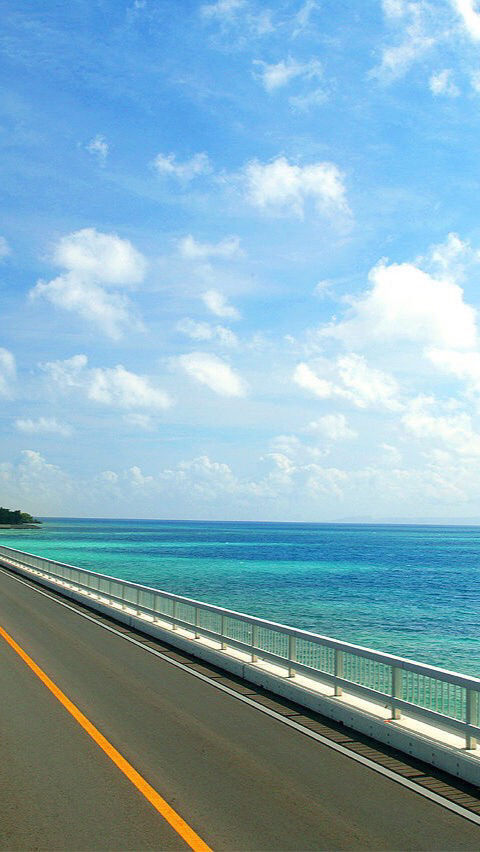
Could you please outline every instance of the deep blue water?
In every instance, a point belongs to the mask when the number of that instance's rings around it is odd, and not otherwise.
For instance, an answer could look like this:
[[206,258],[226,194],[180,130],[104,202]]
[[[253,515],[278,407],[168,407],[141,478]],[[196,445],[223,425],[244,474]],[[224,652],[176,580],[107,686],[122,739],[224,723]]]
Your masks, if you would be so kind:
[[0,542],[27,551],[252,614],[440,666],[480,676],[480,527],[464,527],[220,522],[96,520],[47,519],[39,530],[0,530]]

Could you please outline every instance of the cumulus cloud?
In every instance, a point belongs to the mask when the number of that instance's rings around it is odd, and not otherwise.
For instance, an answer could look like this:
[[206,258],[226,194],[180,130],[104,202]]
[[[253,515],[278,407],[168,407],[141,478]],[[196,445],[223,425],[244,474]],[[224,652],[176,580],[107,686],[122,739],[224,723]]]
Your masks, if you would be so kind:
[[419,397],[410,404],[409,409],[402,419],[404,425],[408,432],[425,441],[440,440],[449,451],[457,453],[462,456],[480,457],[480,434],[475,431],[472,424],[472,418],[465,412],[443,415],[435,415],[432,411],[435,401],[429,397]]
[[324,335],[335,337],[350,345],[362,345],[376,341],[393,341],[401,339],[448,348],[468,349],[476,347],[477,336],[475,309],[465,302],[462,288],[452,280],[435,278],[410,263],[388,265],[384,261],[372,269],[369,278],[373,287],[361,297],[351,303],[351,318],[328,327],[323,331]]
[[325,438],[330,441],[336,441],[349,440],[357,437],[357,433],[349,426],[345,415],[337,413],[323,416],[314,421],[312,421],[302,430],[308,434],[317,435]]
[[455,279],[464,275],[466,265],[478,263],[479,259],[479,253],[474,251],[471,247],[468,241],[462,240],[457,233],[450,232],[444,242],[431,246],[425,258],[421,259],[434,274],[444,277]]
[[18,431],[27,434],[51,434],[58,435],[62,437],[69,437],[72,433],[72,426],[59,422],[54,418],[41,417],[36,420],[30,419],[16,419],[15,424]]
[[153,162],[154,167],[159,175],[173,177],[186,182],[190,181],[199,176],[207,174],[211,172],[211,167],[208,156],[205,152],[194,154],[190,159],[183,162],[178,162],[175,154],[171,153],[167,155],[160,153],[157,155]]
[[383,82],[388,83],[402,76],[433,47],[441,36],[441,31],[437,32],[440,16],[432,14],[430,4],[421,0],[384,0],[382,7],[387,20],[394,26],[393,42],[382,46],[380,64],[372,70],[371,75]]
[[90,371],[87,394],[90,399],[104,404],[119,408],[139,408],[166,409],[171,405],[171,401],[167,394],[153,386],[146,377],[128,371],[121,364],[111,368],[95,368]]
[[429,86],[432,93],[437,96],[442,95],[453,97],[457,97],[460,93],[460,91],[455,83],[453,79],[453,73],[451,69],[444,69],[436,74],[432,74],[429,80]]
[[123,239],[114,234],[101,233],[92,228],[86,228],[63,237],[56,246],[53,253],[53,263],[67,271],[51,281],[38,281],[30,295],[35,298],[44,298],[57,307],[74,313],[95,325],[108,336],[118,339],[126,327],[135,325],[134,314],[130,301],[123,294],[116,292],[119,288],[133,288],[143,280],[146,265],[143,257],[127,239]]
[[453,376],[464,382],[468,389],[476,393],[480,393],[480,353],[477,351],[461,352],[457,350],[453,350],[436,348],[431,348],[425,352],[426,357],[436,368],[445,373]]
[[65,500],[72,491],[73,484],[68,475],[55,465],[48,463],[44,457],[39,453],[30,449],[25,449],[19,454],[19,458],[13,463],[6,463],[0,464],[0,479],[2,483],[2,490],[8,500],[15,504],[21,503],[27,511],[37,512],[39,506],[48,507],[49,512],[59,512],[65,505]]
[[159,410],[168,408],[172,403],[170,396],[153,385],[148,378],[127,370],[121,364],[111,368],[87,368],[88,360],[86,355],[77,355],[63,361],[49,362],[43,365],[43,369],[49,376],[53,384],[65,391],[71,388],[79,388],[89,400],[116,408],[125,409],[141,408]]
[[348,212],[348,208],[343,174],[336,165],[330,162],[318,162],[303,166],[290,163],[285,157],[279,157],[272,162],[263,164],[257,160],[250,161],[245,167],[243,174],[246,196],[250,203],[259,208],[266,211],[289,213],[303,219],[306,204],[309,200],[314,203],[317,212],[329,215]]
[[234,320],[240,319],[240,314],[236,307],[229,304],[222,293],[215,289],[211,289],[202,293],[202,300],[208,309],[218,317]]
[[477,5],[476,0],[452,0],[453,4],[460,16],[465,29],[469,36],[475,41],[480,41],[480,13]]
[[246,384],[239,374],[224,361],[215,355],[199,352],[178,356],[178,363],[187,374],[196,381],[207,386],[216,393],[222,396],[233,397],[241,397],[246,395]]
[[231,236],[224,239],[217,243],[203,243],[194,239],[192,235],[189,235],[179,240],[178,245],[179,251],[182,256],[191,260],[204,260],[211,257],[226,258],[241,256],[243,253],[240,247],[240,238],[237,236]]
[[105,163],[109,152],[109,147],[104,136],[98,133],[86,146],[86,150],[95,157],[103,164]]
[[299,78],[309,81],[313,79],[320,79],[322,76],[322,67],[320,63],[317,59],[311,59],[309,62],[301,63],[289,56],[286,60],[282,60],[275,64],[269,64],[261,60],[256,60],[254,63],[258,70],[258,76],[265,90],[269,93],[271,93],[285,86],[293,80]]
[[53,259],[58,266],[64,267],[67,271],[91,277],[103,283],[118,286],[133,286],[139,284],[143,279],[145,272],[145,259],[133,246],[129,240],[120,238],[114,234],[107,234],[99,232],[92,228],[86,228],[61,238],[54,250]]
[[0,347],[0,396],[6,397],[10,396],[12,388],[12,384],[15,378],[16,372],[15,359],[13,355],[9,350]]
[[232,347],[238,345],[238,340],[236,336],[229,328],[219,325],[212,326],[208,323],[202,322],[197,322],[189,318],[185,318],[177,323],[176,329],[191,339],[199,341],[215,340],[228,347]]
[[398,399],[398,385],[394,378],[381,370],[369,366],[363,357],[356,354],[349,354],[338,358],[333,362],[321,361],[317,369],[322,369],[327,378],[318,375],[314,369],[304,362],[297,365],[293,375],[293,380],[298,386],[321,399],[341,398],[362,409],[373,407],[383,408],[393,411],[398,411],[402,407]]
[[125,478],[130,482],[128,483],[136,489],[155,486],[155,482],[153,476],[149,475],[144,475],[139,466],[132,466],[126,473]]

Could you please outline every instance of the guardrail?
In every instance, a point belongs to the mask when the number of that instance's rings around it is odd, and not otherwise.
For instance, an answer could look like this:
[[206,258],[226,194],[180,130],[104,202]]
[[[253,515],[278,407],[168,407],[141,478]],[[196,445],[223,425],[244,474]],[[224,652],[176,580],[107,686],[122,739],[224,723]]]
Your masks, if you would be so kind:
[[0,545],[0,557],[11,566],[25,569],[112,606],[131,611],[139,617],[167,625],[173,630],[183,629],[193,639],[212,640],[220,651],[234,650],[245,652],[252,664],[263,660],[279,666],[287,678],[302,675],[332,688],[332,695],[341,698],[343,689],[389,709],[393,720],[400,720],[403,713],[441,729],[463,735],[467,749],[476,749],[479,733],[480,679],[446,670],[226,609],[85,569],[58,562]]

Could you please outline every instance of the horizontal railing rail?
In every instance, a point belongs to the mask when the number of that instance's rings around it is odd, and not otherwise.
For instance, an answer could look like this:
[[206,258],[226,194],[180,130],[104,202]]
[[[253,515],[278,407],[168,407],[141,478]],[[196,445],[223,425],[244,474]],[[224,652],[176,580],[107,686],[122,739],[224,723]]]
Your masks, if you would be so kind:
[[463,735],[467,749],[475,749],[480,732],[480,679],[447,670],[231,610],[211,604],[28,553],[1,545],[0,556],[6,563],[41,575],[50,580],[101,600],[112,606],[132,611],[135,615],[165,624],[172,630],[182,629],[193,639],[217,642],[220,650],[246,652],[251,663],[269,662],[281,668],[289,679],[301,675],[332,688],[332,696],[341,699],[344,690],[389,709],[391,721],[400,720],[403,714],[446,731]]

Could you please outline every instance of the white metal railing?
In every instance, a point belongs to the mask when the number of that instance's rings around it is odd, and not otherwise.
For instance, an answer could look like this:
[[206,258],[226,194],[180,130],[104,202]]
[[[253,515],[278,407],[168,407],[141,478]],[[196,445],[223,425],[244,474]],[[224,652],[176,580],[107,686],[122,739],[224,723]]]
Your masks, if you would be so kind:
[[0,545],[0,560],[10,566],[23,569],[115,607],[131,611],[138,616],[166,624],[173,630],[183,629],[191,638],[214,640],[217,648],[226,651],[230,649],[245,652],[252,663],[262,660],[281,666],[289,678],[301,675],[332,687],[332,695],[341,698],[343,689],[389,709],[392,721],[401,719],[402,713],[446,731],[463,735],[467,749],[475,749],[480,732],[480,679],[373,650],[170,593],[6,547]]

